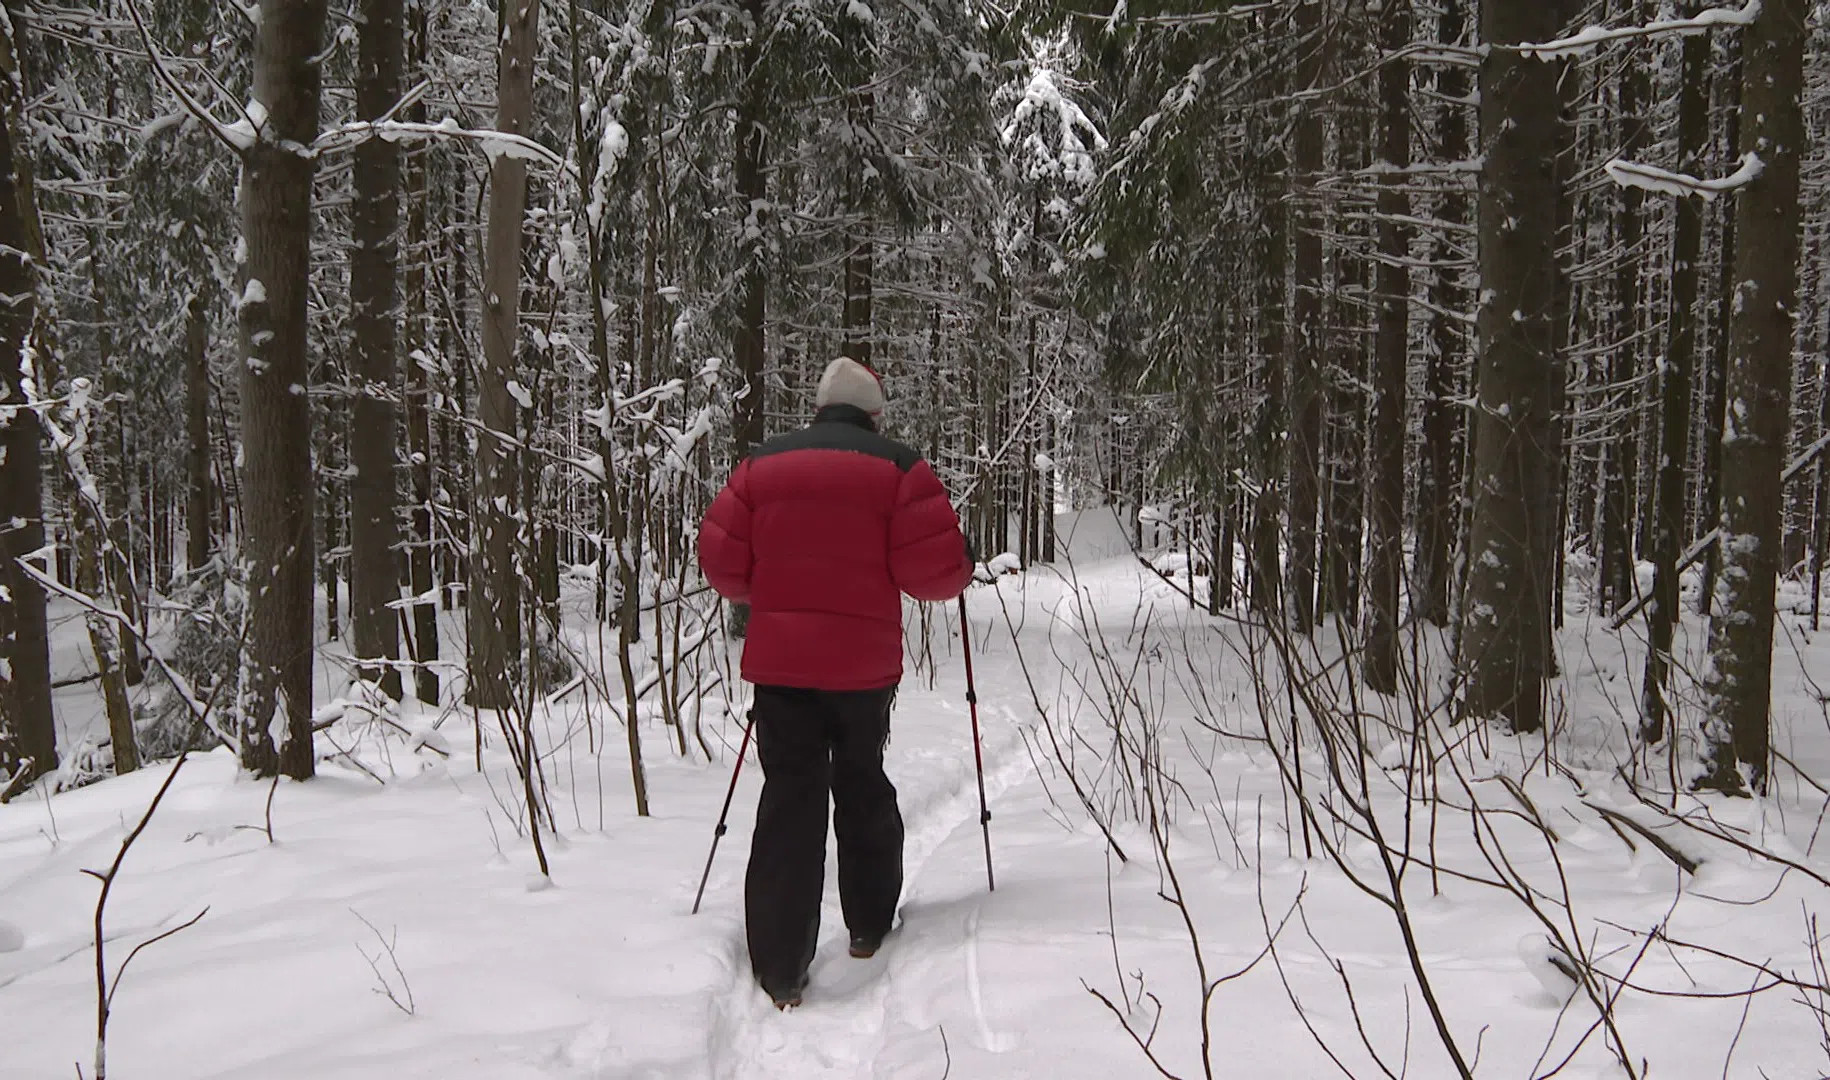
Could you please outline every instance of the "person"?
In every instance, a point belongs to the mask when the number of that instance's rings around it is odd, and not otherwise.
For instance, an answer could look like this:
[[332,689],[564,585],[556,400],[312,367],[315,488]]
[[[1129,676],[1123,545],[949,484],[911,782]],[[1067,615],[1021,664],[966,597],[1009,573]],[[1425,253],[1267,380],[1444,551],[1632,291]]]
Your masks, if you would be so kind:
[[738,466],[706,512],[698,536],[698,553],[705,578],[724,598],[751,606],[741,676],[755,686],[751,716],[764,778],[745,883],[746,932],[754,976],[780,1009],[800,1005],[817,942],[824,878],[829,795],[838,849],[840,899],[853,957],[873,956],[892,926],[902,883],[903,826],[894,787],[883,770],[891,710],[903,670],[901,593],[930,603],[954,599],[965,589],[974,570],[957,515],[938,476],[916,451],[877,432],[886,397],[879,377],[864,365],[843,356],[831,362],[820,379],[812,424],[767,441]]

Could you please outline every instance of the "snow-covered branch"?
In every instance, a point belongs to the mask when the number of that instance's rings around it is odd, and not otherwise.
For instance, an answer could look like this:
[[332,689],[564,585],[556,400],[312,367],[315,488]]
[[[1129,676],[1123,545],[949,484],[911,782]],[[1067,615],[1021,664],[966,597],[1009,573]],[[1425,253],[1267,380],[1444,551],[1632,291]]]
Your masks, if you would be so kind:
[[246,124],[250,135],[256,130],[257,124],[245,108],[242,120],[233,125],[225,125],[205,106],[189,93],[168,67],[164,56],[155,43],[136,4],[130,0],[126,5],[156,75],[179,100],[186,110],[208,127],[212,134],[226,146],[240,154],[250,144],[236,134],[236,130]]
[[1711,202],[1720,194],[1737,190],[1750,184],[1762,174],[1765,165],[1756,153],[1750,152],[1742,156],[1740,166],[1734,173],[1720,179],[1708,180],[1639,163],[1617,159],[1607,162],[1604,169],[1618,186],[1636,188],[1677,197],[1697,196]]
[[521,135],[502,131],[463,128],[455,119],[448,117],[435,124],[391,120],[351,122],[325,131],[318,136],[313,145],[314,152],[349,148],[376,137],[392,142],[408,139],[457,138],[475,141],[492,162],[500,156],[540,162],[555,168],[564,168],[564,161],[561,156],[538,142]]
[[1715,28],[1735,26],[1751,26],[1761,13],[1763,0],[1748,0],[1739,8],[1722,7],[1709,9],[1687,18],[1663,20],[1639,26],[1610,28],[1590,26],[1570,37],[1539,43],[1524,43],[1504,47],[1528,57],[1540,60],[1562,59],[1592,51],[1598,45],[1619,40],[1676,34],[1687,35],[1705,32]]

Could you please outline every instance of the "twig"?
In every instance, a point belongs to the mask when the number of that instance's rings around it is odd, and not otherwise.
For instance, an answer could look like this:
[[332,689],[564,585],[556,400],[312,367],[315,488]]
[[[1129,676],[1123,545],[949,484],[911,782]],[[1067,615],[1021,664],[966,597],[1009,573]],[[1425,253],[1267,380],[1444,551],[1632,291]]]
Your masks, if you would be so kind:
[[188,758],[187,751],[178,757],[139,821],[122,842],[109,868],[104,872],[85,868],[81,872],[102,882],[93,917],[96,983],[97,1022],[94,1064],[95,1080],[106,1080],[106,1037],[113,996],[128,965],[141,949],[193,925],[202,918],[203,912],[184,924],[143,943],[131,952],[110,985],[105,958],[105,908],[115,880],[128,852],[147,827]]
[[[379,984],[373,991],[386,997],[398,1009],[410,1017],[416,1015],[416,1006],[409,982],[397,959],[394,939],[383,935],[374,925],[352,907],[351,912],[375,935],[401,984],[401,990],[398,995],[391,982],[381,971],[378,961],[380,954],[371,957],[359,944],[357,949],[368,963]],[[405,1003],[401,1001],[400,994],[405,994]]]

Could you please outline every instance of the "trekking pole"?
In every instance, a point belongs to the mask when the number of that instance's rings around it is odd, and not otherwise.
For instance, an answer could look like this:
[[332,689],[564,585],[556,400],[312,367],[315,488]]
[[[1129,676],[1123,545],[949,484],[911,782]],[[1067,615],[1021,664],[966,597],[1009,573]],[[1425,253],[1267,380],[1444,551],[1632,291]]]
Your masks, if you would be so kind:
[[703,896],[719,843],[727,830],[726,821],[755,724],[753,708],[747,717],[744,736],[715,830],[713,840],[691,912],[696,915],[700,909]]
[[987,803],[976,692],[970,644],[970,635],[965,596],[963,590],[958,598],[961,623],[961,637],[967,684],[967,700],[970,710],[980,811],[980,821],[983,834],[988,891],[995,891],[995,880],[993,871],[989,833],[990,814]]

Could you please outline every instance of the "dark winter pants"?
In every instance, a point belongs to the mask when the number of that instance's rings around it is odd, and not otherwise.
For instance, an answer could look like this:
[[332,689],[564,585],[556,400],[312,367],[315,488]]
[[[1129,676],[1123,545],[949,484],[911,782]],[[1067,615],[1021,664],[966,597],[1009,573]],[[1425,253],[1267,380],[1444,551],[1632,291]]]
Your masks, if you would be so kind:
[[803,985],[817,944],[824,879],[829,792],[838,848],[840,897],[849,932],[876,939],[889,932],[901,889],[903,829],[894,788],[882,769],[895,687],[856,693],[758,686],[754,703],[755,736],[764,779],[746,880],[746,911],[749,951],[755,975],[766,991],[780,995]]

